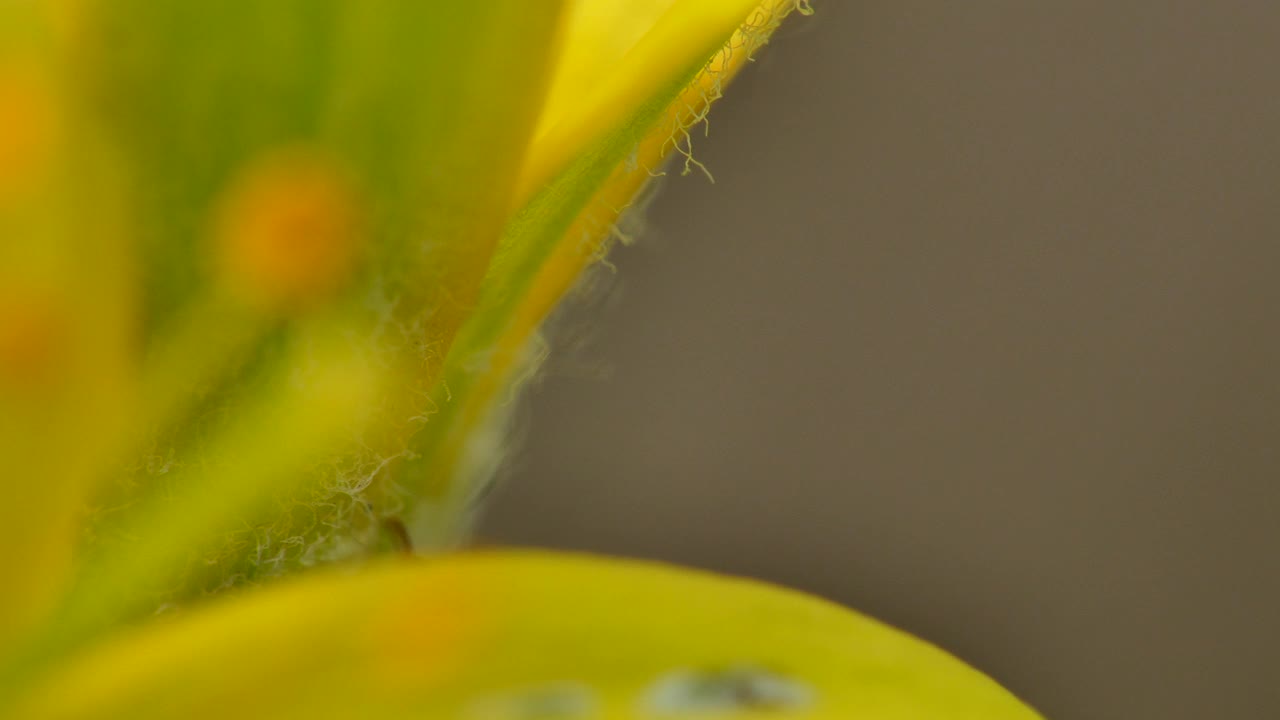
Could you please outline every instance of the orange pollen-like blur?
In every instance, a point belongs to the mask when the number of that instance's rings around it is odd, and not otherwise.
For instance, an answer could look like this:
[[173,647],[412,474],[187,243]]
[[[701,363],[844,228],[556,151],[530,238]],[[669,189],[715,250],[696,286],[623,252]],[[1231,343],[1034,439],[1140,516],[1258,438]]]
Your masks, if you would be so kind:
[[12,199],[24,189],[35,186],[50,157],[56,134],[57,115],[50,89],[38,79],[32,70],[18,66],[5,66],[0,63],[0,202]]
[[355,192],[333,164],[307,151],[293,150],[274,154],[250,166],[233,185],[224,200],[218,220],[216,247],[222,269],[231,285],[250,301],[276,311],[297,311],[329,297],[342,288],[355,269],[362,244],[362,232]]
[[389,597],[377,616],[369,618],[365,638],[372,650],[365,656],[377,659],[364,668],[373,675],[368,681],[391,691],[427,687],[442,682],[468,665],[473,653],[481,653],[487,646],[495,617],[494,598],[484,583],[466,575],[437,568],[432,575],[413,579],[393,597]]
[[64,356],[68,329],[65,316],[58,310],[55,303],[42,293],[26,293],[11,290],[0,294],[0,387],[7,386],[14,390],[43,385],[52,379]]

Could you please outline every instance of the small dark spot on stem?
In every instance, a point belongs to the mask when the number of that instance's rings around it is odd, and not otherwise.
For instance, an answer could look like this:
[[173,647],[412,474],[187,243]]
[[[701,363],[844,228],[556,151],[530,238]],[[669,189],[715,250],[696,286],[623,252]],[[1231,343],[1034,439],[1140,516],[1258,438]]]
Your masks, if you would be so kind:
[[383,526],[386,530],[396,551],[406,555],[413,555],[413,547],[412,540],[403,522],[398,517],[387,517],[382,520]]

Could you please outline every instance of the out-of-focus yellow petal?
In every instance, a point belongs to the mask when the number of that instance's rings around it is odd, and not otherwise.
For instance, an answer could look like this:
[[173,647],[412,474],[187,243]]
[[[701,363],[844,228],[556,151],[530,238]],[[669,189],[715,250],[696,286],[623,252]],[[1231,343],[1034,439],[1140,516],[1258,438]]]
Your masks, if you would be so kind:
[[[0,3],[0,455],[4,502],[0,504],[0,566],[0,652],[49,611],[49,603],[69,578],[78,514],[95,466],[123,422],[130,370],[132,333],[129,255],[120,217],[116,179],[103,161],[101,150],[82,132],[51,42],[46,9],[42,3]],[[72,211],[58,203],[63,197],[73,199]]]
[[495,599],[495,594],[470,578],[455,580],[456,570],[448,566],[371,567],[352,574],[335,572],[224,600],[215,607],[161,619],[56,667],[47,681],[29,681],[32,691],[4,717],[55,718],[233,718],[379,717],[359,710],[437,691],[471,657],[469,648],[481,646],[486,603]]
[[878,720],[1032,720],[1038,716],[993,682],[932,646],[827,602],[763,584],[651,564],[542,553],[481,553],[308,579],[164,622],[90,651],[32,687],[19,716],[52,719],[353,717],[524,720],[532,718],[874,718]]
[[[267,525],[276,500],[307,482],[311,468],[358,443],[374,404],[388,386],[400,384],[381,368],[372,367],[366,354],[349,347],[338,323],[337,329],[321,325],[292,351],[287,375],[268,381],[269,389],[237,409],[238,421],[210,438],[200,463],[174,470],[174,489],[164,498],[151,498],[120,510],[96,529],[103,535],[80,560],[80,575],[46,635],[39,638],[42,652],[56,651],[149,610],[180,583],[203,579],[208,574],[223,571],[207,561],[211,549],[248,524]],[[240,550],[252,557],[265,552],[248,544]],[[272,558],[256,557],[260,565],[270,564]]]

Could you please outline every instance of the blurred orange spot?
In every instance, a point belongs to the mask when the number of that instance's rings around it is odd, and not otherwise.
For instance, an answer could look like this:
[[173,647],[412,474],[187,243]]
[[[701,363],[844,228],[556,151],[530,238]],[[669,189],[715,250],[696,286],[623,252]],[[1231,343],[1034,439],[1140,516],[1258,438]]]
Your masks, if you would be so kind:
[[65,356],[68,329],[65,316],[51,299],[37,292],[25,292],[9,289],[0,293],[0,385],[16,389],[42,385],[51,380]]
[[354,268],[360,248],[361,233],[354,191],[333,165],[305,150],[275,153],[250,166],[233,185],[222,206],[217,233],[217,249],[223,269],[231,283],[253,302],[281,311],[297,311],[334,294],[347,282]]
[[427,686],[442,682],[452,674],[465,670],[474,654],[483,650],[493,618],[491,593],[475,578],[449,567],[438,565],[431,571],[414,578],[391,595],[375,617],[371,618],[367,636],[370,647],[369,657],[375,659],[367,669],[376,676],[370,680],[389,690]]
[[0,201],[8,200],[23,189],[34,186],[48,163],[54,143],[57,114],[51,91],[47,83],[41,81],[34,69],[10,63],[0,65]]

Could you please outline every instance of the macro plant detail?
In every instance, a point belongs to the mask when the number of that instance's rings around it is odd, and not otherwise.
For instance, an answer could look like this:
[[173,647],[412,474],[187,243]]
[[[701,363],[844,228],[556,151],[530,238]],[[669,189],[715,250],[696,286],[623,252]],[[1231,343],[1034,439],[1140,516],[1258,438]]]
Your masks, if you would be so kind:
[[689,138],[726,85],[790,13],[811,11],[804,0],[493,0],[489,2],[52,0],[0,3],[0,446],[6,494],[0,517],[6,591],[0,595],[0,716],[41,718],[238,717],[729,717],[765,711],[788,717],[1035,718],[1000,687],[937,650],[840,608],[784,590],[643,563],[528,551],[463,552],[472,511],[501,458],[510,399],[538,365],[541,324],[608,249],[621,215],[672,154],[689,154]]

